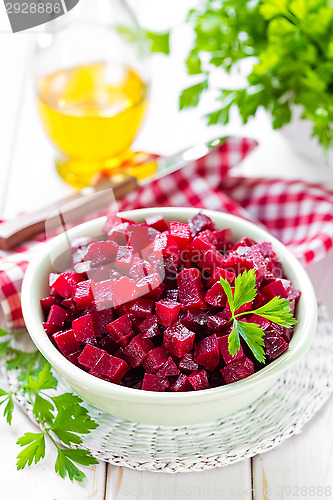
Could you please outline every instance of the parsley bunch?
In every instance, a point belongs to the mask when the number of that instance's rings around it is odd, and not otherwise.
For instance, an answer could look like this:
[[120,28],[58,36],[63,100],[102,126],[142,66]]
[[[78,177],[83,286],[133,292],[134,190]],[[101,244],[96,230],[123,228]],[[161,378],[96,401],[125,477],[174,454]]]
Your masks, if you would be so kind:
[[299,105],[302,110],[302,118],[311,121],[313,125],[313,135],[325,149],[333,146],[333,0],[206,0],[202,8],[190,12],[188,20],[193,26],[195,37],[193,45],[186,61],[188,75],[201,75],[201,81],[185,89],[180,96],[180,109],[196,106],[202,93],[210,87],[209,76],[214,67],[221,68],[229,73],[238,67],[240,61],[253,57],[254,63],[245,88],[235,89],[221,88],[218,100],[218,109],[207,115],[209,125],[228,123],[231,106],[236,106],[244,123],[257,113],[258,107],[263,107],[271,114],[273,126],[276,130],[291,121],[293,105]]
[[264,342],[263,338],[264,332],[257,324],[241,321],[240,318],[249,314],[255,314],[274,323],[287,328],[291,328],[298,321],[292,316],[290,302],[283,298],[275,297],[267,303],[257,309],[241,312],[237,312],[241,306],[253,301],[257,295],[256,282],[256,274],[253,268],[238,275],[235,279],[234,294],[229,282],[225,279],[221,277],[220,282],[225,292],[232,315],[231,320],[233,324],[232,330],[228,338],[228,350],[233,357],[240,348],[240,337],[242,337],[249,347],[257,360],[262,363],[265,363]]
[[[63,478],[68,476],[70,480],[82,481],[86,476],[74,463],[86,466],[98,463],[88,450],[78,449],[66,449],[65,446],[78,445],[82,444],[82,435],[89,433],[99,425],[89,416],[88,410],[81,405],[82,401],[79,397],[71,393],[65,393],[55,397],[49,391],[57,388],[57,381],[51,371],[51,367],[37,350],[31,353],[11,348],[11,339],[0,342],[0,355],[6,356],[6,366],[7,370],[20,369],[18,377],[19,387],[11,393],[0,388],[0,406],[4,404],[4,414],[10,426],[14,409],[14,396],[20,393],[27,396],[32,406],[33,413],[39,423],[42,430],[36,433],[25,433],[16,443],[24,449],[18,454],[17,469],[21,469],[33,463],[37,464],[45,455],[46,437],[57,448],[57,457],[54,470]],[[7,337],[8,333],[0,329],[0,337]]]

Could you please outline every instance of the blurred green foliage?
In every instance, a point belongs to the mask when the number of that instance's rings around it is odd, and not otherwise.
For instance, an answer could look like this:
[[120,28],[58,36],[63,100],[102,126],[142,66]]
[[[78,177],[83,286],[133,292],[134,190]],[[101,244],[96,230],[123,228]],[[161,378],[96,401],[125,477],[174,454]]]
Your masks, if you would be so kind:
[[324,148],[332,147],[333,141],[333,0],[207,0],[200,9],[190,11],[187,21],[193,25],[195,36],[193,46],[186,61],[188,75],[202,75],[202,81],[183,90],[180,97],[180,109],[196,106],[202,94],[210,88],[209,81],[210,73],[214,67],[222,68],[229,73],[243,60],[251,57],[255,61],[247,80],[247,85],[240,89],[222,89],[218,98],[219,108],[208,115],[208,124],[226,124],[229,120],[230,108],[236,105],[245,124],[255,114],[260,106],[264,108],[272,115],[273,128],[279,128],[291,121],[293,105],[300,105],[303,111],[302,118],[313,122],[313,134]]

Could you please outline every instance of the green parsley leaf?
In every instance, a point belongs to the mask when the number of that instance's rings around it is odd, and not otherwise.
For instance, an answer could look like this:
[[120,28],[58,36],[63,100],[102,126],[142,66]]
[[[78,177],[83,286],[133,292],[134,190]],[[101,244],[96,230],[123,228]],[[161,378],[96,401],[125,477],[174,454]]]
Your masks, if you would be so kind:
[[199,55],[194,52],[189,54],[188,58],[186,60],[186,65],[188,74],[191,75],[201,74],[203,72]]
[[160,53],[168,55],[170,52],[170,36],[169,32],[160,32],[158,33],[146,30],[146,35],[150,42],[150,44],[151,52],[156,53]]
[[187,88],[182,91],[179,100],[179,106],[180,110],[192,107],[197,106],[202,92],[208,88],[208,79],[201,82],[191,86]]
[[33,406],[33,412],[34,414],[41,423],[45,422],[49,424],[53,421],[54,417],[53,413],[54,409],[54,407],[52,403],[48,400],[44,398],[39,394],[37,393],[35,397],[35,400]]
[[[7,356],[6,365],[9,370],[19,369],[18,381],[20,385],[12,394],[0,389],[0,406],[6,404],[4,411],[7,422],[11,425],[14,406],[13,395],[20,392],[28,394],[33,406],[33,413],[38,420],[42,429],[41,433],[26,433],[16,443],[24,448],[18,455],[17,468],[21,469],[39,461],[45,457],[45,433],[58,450],[56,469],[63,478],[67,475],[72,480],[82,481],[86,475],[76,467],[73,462],[83,465],[97,464],[97,460],[91,456],[90,452],[86,450],[62,450],[53,438],[51,432],[55,434],[64,445],[78,445],[82,443],[81,434],[88,434],[99,425],[89,416],[88,410],[81,405],[82,401],[78,396],[68,393],[53,397],[45,392],[57,388],[57,381],[52,373],[51,366],[38,351],[26,352],[11,348],[11,340],[0,343],[0,351]],[[14,335],[0,330],[0,337]]]
[[233,324],[232,330],[228,338],[228,350],[233,357],[240,348],[240,336],[243,338],[253,353],[256,359],[262,363],[265,362],[264,343],[264,332],[257,324],[241,321],[237,319],[250,314],[255,314],[284,327],[290,328],[298,321],[292,316],[290,303],[285,299],[279,297],[275,297],[266,304],[255,310],[248,310],[240,313],[236,313],[242,305],[253,301],[257,295],[256,282],[256,273],[253,268],[236,276],[233,295],[231,286],[224,278],[220,278],[220,282],[226,294],[231,313]]
[[18,470],[23,469],[26,465],[30,466],[33,462],[36,464],[43,458],[45,457],[45,441],[44,432],[38,433],[26,433],[20,438],[18,440],[16,444],[20,446],[26,446],[18,455],[17,468]]
[[8,341],[1,342],[0,345],[0,357],[2,358],[6,353],[10,343],[9,339]]
[[94,429],[98,427],[98,424],[90,417],[87,409],[81,405],[82,401],[78,396],[68,393],[51,398],[56,407],[58,412],[56,417],[51,427],[54,432],[66,430],[67,431],[82,434],[88,434]]
[[132,28],[124,25],[118,25],[112,27],[115,31],[125,39],[128,43],[133,44],[139,44],[145,36],[149,43],[151,52],[154,53],[160,53],[168,55],[170,52],[170,32],[153,32],[148,30],[144,30]]
[[73,432],[68,432],[67,430],[55,429],[52,428],[53,431],[64,444],[70,446],[72,443],[77,444],[81,444],[82,442],[82,438],[77,434],[71,433]]
[[66,478],[67,474],[70,480],[75,480],[81,483],[85,477],[85,474],[76,467],[73,462],[88,466],[89,465],[97,464],[98,462],[95,458],[91,456],[87,450],[66,450],[58,449],[58,454],[55,466],[55,470],[62,478]]
[[236,311],[243,305],[249,302],[253,301],[258,291],[255,289],[256,281],[256,274],[254,269],[250,269],[249,271],[245,271],[237,276],[236,275],[235,281],[234,304],[234,311]]
[[232,313],[233,315],[235,311],[233,292],[232,294],[232,289],[230,284],[226,279],[221,277],[220,280],[221,285],[227,297],[229,306]]
[[240,348],[240,340],[239,333],[237,327],[237,320],[234,320],[232,330],[228,338],[228,349],[231,356],[234,356]]
[[11,395],[8,399],[7,405],[6,406],[4,410],[4,416],[6,416],[7,423],[11,426],[13,413],[14,407],[14,403],[12,398]]
[[236,323],[236,328],[238,333],[245,341],[251,350],[256,359],[263,364],[265,361],[265,353],[263,348],[264,344],[263,335],[264,337],[264,332],[257,324],[244,322],[245,321],[234,320],[234,328]]
[[291,312],[291,306],[289,301],[283,298],[275,297],[264,305],[257,309],[252,311],[252,313],[262,317],[274,323],[287,328],[290,328],[298,322],[293,316]]
[[51,367],[49,363],[46,363],[43,368],[38,374],[37,380],[31,376],[29,377],[28,382],[28,388],[29,388],[36,393],[44,389],[53,389],[57,387],[57,381],[53,375],[51,371]]

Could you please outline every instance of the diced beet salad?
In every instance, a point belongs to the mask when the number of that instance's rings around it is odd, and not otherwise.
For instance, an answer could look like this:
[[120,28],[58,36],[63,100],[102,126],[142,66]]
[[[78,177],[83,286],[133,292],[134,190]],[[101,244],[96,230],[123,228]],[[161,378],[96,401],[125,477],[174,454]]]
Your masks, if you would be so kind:
[[[257,294],[253,302],[241,306],[247,311],[256,309],[277,296],[289,300],[293,314],[300,294],[287,279],[270,243],[259,243],[246,237],[234,244],[230,229],[217,230],[209,217],[200,212],[186,224],[175,221],[168,223],[160,216],[149,216],[144,223],[138,224],[128,220],[112,218],[106,222],[104,239],[98,241],[80,237],[72,243],[72,268],[63,273],[49,275],[50,295],[40,301],[46,319],[43,325],[52,342],[69,361],[98,378],[132,388],[151,391],[186,391],[207,389],[231,383],[244,378],[263,368],[264,364],[257,361],[246,344],[241,339],[241,347],[233,357],[228,351],[228,336],[231,331],[231,312],[220,279],[225,278],[232,286],[236,276],[246,270],[255,269]],[[254,314],[247,314],[245,321],[257,323],[264,332],[265,364],[270,363],[288,349],[293,330],[279,326]]]

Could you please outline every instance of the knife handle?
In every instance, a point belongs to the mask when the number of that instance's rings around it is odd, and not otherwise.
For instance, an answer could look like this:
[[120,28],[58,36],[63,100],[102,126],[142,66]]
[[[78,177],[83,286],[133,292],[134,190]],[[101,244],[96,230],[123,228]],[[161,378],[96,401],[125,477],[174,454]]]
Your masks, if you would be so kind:
[[[113,198],[117,200],[121,199],[131,192],[136,190],[138,186],[136,178],[130,175],[122,173],[117,173],[112,177],[107,179],[96,186],[96,190],[91,194],[84,195],[79,192],[34,212],[26,214],[0,224],[0,249],[5,250],[10,250],[22,243],[41,233],[45,233],[45,223],[48,222],[48,227],[54,229],[60,226],[63,220],[67,223],[74,223],[78,221],[84,210],[84,215],[106,207],[113,202]],[[113,196],[110,192],[111,188],[113,191]]]

